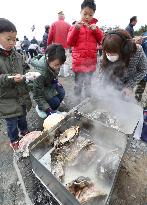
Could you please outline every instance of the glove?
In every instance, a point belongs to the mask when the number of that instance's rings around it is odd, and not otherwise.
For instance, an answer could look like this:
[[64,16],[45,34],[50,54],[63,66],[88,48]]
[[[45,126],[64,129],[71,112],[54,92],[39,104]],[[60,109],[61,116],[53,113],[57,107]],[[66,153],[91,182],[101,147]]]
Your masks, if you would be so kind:
[[52,82],[53,87],[56,89],[59,87],[63,87],[62,86],[58,81],[57,79],[54,79]]
[[47,116],[51,115],[52,114],[56,113],[56,111],[55,111],[50,108],[49,107],[46,111]]

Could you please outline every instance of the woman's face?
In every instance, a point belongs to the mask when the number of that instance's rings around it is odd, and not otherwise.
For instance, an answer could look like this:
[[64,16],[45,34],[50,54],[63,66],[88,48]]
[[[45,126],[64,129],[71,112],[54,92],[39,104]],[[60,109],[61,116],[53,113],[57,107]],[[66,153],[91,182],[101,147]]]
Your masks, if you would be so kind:
[[87,7],[86,7],[82,9],[81,12],[81,20],[88,23],[92,20],[94,13],[94,12],[91,8]]
[[16,37],[17,33],[15,32],[2,32],[4,33],[0,33],[0,43],[1,45],[4,49],[9,51],[10,50],[15,46],[16,42]]
[[56,59],[52,61],[48,63],[48,64],[52,70],[57,71],[60,69],[61,64],[59,60],[60,59]]

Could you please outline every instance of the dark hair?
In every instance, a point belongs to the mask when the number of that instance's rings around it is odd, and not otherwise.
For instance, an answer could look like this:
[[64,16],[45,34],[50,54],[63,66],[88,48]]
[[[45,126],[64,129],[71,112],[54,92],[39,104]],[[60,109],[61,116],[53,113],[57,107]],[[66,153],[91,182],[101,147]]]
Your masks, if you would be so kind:
[[46,58],[48,62],[51,62],[57,59],[59,59],[60,63],[63,64],[66,60],[65,50],[62,45],[58,44],[52,44],[48,46],[45,53]]
[[7,32],[17,32],[16,28],[14,24],[8,20],[4,18],[0,18],[0,33]]
[[134,16],[130,18],[130,23],[134,22],[132,21],[137,21],[137,16]]
[[90,8],[95,12],[96,10],[96,5],[94,1],[95,0],[84,0],[82,4],[81,5],[81,10],[85,8],[85,7],[89,7]]
[[115,53],[119,54],[120,58],[125,64],[126,68],[128,66],[131,55],[136,52],[137,48],[135,43],[132,39],[132,38],[129,33],[125,30],[121,29],[117,29],[107,33],[104,37],[102,43],[103,51],[103,65],[104,67],[108,65],[106,64],[109,64],[109,62],[106,56],[106,52],[109,53]]

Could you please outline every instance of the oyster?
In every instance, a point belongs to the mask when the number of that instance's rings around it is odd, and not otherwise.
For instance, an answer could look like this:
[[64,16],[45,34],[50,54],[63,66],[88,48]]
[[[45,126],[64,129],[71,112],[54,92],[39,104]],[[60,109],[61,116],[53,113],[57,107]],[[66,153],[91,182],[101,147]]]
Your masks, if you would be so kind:
[[56,148],[52,151],[51,156],[51,171],[56,178],[60,181],[62,181],[65,173],[64,169],[65,165],[65,161],[66,151],[64,147],[60,148]]
[[90,140],[83,137],[79,136],[75,143],[71,146],[70,152],[67,157],[68,165],[71,166],[78,166],[79,171],[80,170],[84,170],[87,167],[89,166],[96,160],[97,156],[97,152],[98,150],[96,145]]
[[80,203],[84,205],[85,204],[88,202],[91,202],[96,200],[96,201],[101,199],[103,200],[108,195],[105,193],[103,193],[99,190],[97,188],[91,180],[90,178],[81,176],[81,177],[78,178],[73,181],[67,185],[67,190],[73,194]]
[[72,127],[66,130],[65,131],[64,133],[60,134],[59,141],[57,142],[63,144],[71,140],[74,136],[78,135],[79,131],[79,126],[72,126]]

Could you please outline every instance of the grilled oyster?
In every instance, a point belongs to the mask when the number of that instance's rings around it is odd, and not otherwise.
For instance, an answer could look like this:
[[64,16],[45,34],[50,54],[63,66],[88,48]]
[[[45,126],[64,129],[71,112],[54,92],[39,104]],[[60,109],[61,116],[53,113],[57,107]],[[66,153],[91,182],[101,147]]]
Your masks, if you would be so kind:
[[64,168],[65,166],[65,160],[66,152],[64,147],[61,149],[57,148],[52,151],[51,156],[51,171],[56,178],[60,181],[62,181],[65,174]]
[[67,185],[67,187],[68,191],[72,193],[80,203],[84,205],[85,204],[89,202],[95,201],[96,199],[96,201],[102,199],[106,199],[104,198],[108,195],[105,193],[103,193],[97,189],[93,182],[92,182],[90,178],[81,176],[81,177],[78,178],[73,181]]
[[87,167],[91,165],[96,158],[97,156],[97,152],[98,150],[95,144],[90,140],[83,137],[79,136],[75,143],[71,146],[70,152],[67,157],[67,161],[69,166],[78,166],[79,171],[80,170],[84,170],[86,166]]
[[78,135],[79,131],[79,126],[72,126],[72,127],[66,130],[65,131],[64,133],[60,134],[59,141],[57,142],[63,144],[71,140],[74,136]]

